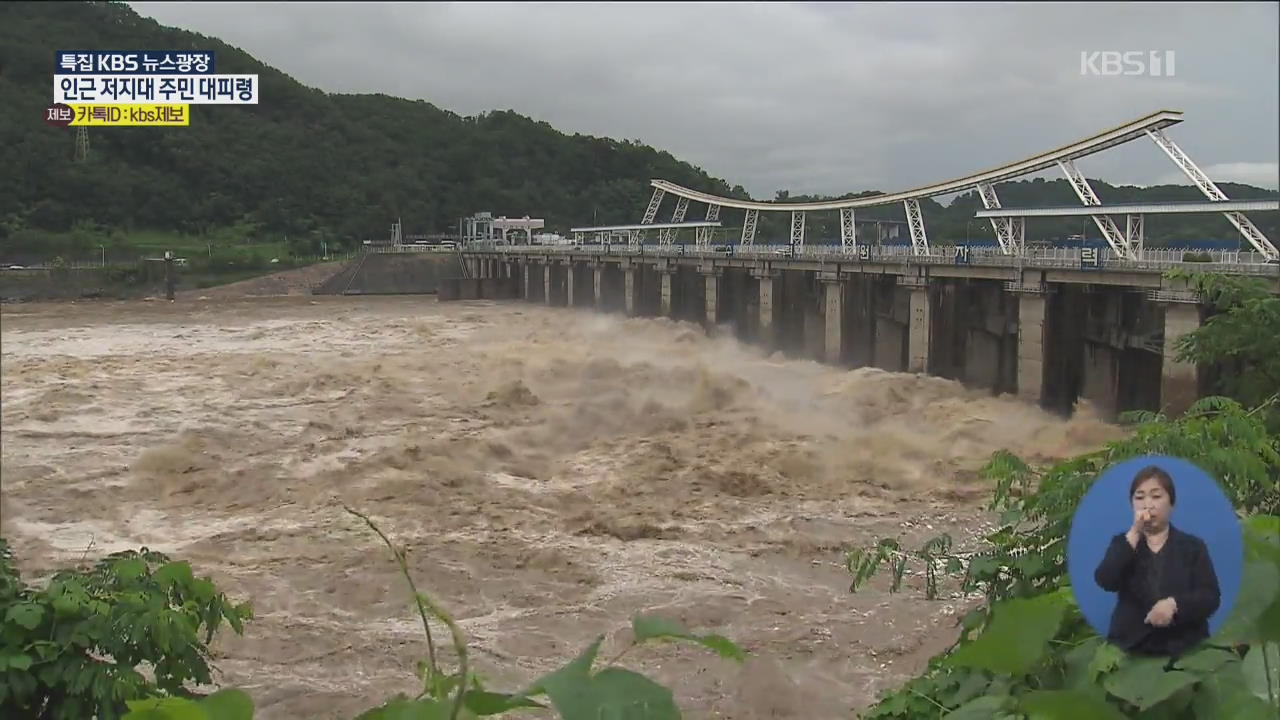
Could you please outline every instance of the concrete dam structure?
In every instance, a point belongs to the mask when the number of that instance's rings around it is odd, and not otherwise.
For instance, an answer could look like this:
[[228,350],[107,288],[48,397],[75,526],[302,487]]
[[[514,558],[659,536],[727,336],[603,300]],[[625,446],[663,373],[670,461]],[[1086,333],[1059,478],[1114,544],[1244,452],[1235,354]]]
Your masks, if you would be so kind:
[[351,261],[347,266],[313,290],[313,294],[336,295],[429,294],[438,292],[442,279],[460,276],[464,272],[456,252],[385,253],[381,252],[369,252]]
[[[1200,326],[1208,311],[1181,281],[1167,279],[1158,263],[1099,273],[1050,262],[1043,267],[951,265],[887,258],[870,262],[855,256],[812,258],[663,251],[622,252],[594,249],[499,248],[464,252],[468,276],[491,281],[492,290],[475,297],[518,297],[555,306],[592,308],[634,316],[664,316],[708,326],[727,325],[739,339],[790,355],[848,367],[871,366],[893,371],[931,374],[1000,393],[1011,393],[1051,410],[1068,413],[1079,399],[1088,399],[1107,417],[1136,408],[1178,414],[1206,392],[1206,370],[1177,360],[1176,340]],[[1241,271],[1260,276],[1280,294],[1280,275],[1274,265],[1247,267]]]

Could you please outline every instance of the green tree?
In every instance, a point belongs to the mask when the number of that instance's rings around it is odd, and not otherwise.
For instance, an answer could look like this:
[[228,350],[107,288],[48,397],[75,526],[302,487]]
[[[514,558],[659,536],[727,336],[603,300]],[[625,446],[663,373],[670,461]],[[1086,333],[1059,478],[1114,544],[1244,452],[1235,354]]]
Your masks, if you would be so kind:
[[[63,570],[54,575],[42,589],[26,585],[14,565],[8,543],[0,537],[0,717],[39,720],[110,720],[123,716],[131,699],[187,695],[186,682],[210,683],[208,644],[224,620],[238,633],[252,612],[247,604],[232,605],[207,578],[195,578],[188,563],[171,561],[165,555],[144,549],[112,554],[87,570]],[[153,680],[143,675],[137,667],[144,662],[153,665]]]
[[[1206,365],[1215,365],[1222,368],[1216,379],[1218,393],[1232,397],[1251,407],[1263,405],[1280,394],[1280,297],[1270,292],[1265,281],[1254,278],[1176,271],[1169,274],[1176,278],[1186,280],[1211,308],[1211,315],[1198,330],[1181,338],[1178,345],[1179,359]],[[1275,428],[1280,430],[1280,414],[1273,403],[1267,410]]]

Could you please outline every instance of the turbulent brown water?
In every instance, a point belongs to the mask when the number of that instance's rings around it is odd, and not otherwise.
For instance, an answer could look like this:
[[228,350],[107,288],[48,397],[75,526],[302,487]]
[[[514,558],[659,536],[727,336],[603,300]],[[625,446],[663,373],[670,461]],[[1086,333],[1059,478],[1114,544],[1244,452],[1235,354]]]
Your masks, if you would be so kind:
[[368,529],[337,506],[343,501],[370,514],[408,553],[415,580],[460,618],[480,670],[498,689],[515,689],[606,633],[605,658],[622,646],[631,614],[654,611],[735,639],[753,654],[743,667],[687,647],[665,646],[629,652],[626,662],[672,688],[688,718],[846,718],[920,669],[929,656],[950,644],[965,598],[926,602],[913,578],[904,594],[888,595],[882,582],[851,596],[841,547],[899,535],[914,543],[946,530],[965,543],[988,526],[978,504],[986,495],[974,472],[996,448],[1043,460],[1083,452],[1116,435],[1114,429],[1081,413],[1066,422],[1012,399],[991,397],[946,380],[782,359],[687,325],[519,304],[437,303],[434,298],[296,298],[7,306],[2,315],[2,528],[30,578],[81,559],[143,544],[189,561],[236,599],[252,598],[257,616],[241,638],[225,634],[216,644],[219,682],[250,690],[264,718],[346,718],[416,684],[412,665],[426,653],[421,628],[392,558]]

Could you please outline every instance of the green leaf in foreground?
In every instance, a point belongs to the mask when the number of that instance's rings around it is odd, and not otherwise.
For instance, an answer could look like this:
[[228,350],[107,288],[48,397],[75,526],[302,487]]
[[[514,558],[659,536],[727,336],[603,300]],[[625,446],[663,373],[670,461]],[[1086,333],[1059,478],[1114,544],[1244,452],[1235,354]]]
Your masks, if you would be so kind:
[[175,584],[190,585],[196,582],[190,564],[184,561],[177,561],[168,563],[157,569],[153,576],[155,581],[165,587]]
[[586,679],[566,675],[548,679],[546,689],[557,711],[563,720],[680,720],[681,716],[671,691],[644,676],[629,670],[610,667]]
[[1275,720],[1276,712],[1268,707],[1268,703],[1255,695],[1249,688],[1240,663],[1235,663],[1223,667],[1211,675],[1204,678],[1192,703],[1195,718],[1222,718],[1232,720]]
[[718,634],[697,635],[690,632],[677,622],[656,616],[642,616],[634,617],[632,623],[635,639],[637,643],[652,639],[682,639],[697,643],[715,652],[722,657],[741,662],[745,660],[746,652],[728,638]]
[[1169,659],[1158,658],[1143,658],[1121,667],[1118,671],[1104,679],[1104,687],[1111,694],[1135,705],[1140,710],[1144,710],[1166,699],[1182,688],[1196,683],[1199,678],[1197,674],[1177,670],[1167,671],[1164,668]]
[[1098,646],[1087,668],[1089,684],[1093,684],[1099,676],[1110,672],[1119,666],[1126,658],[1124,651],[1111,643],[1101,642]]
[[200,705],[210,720],[252,720],[254,713],[254,704],[250,696],[241,690],[228,688],[216,692],[202,699]]
[[[1260,621],[1262,617],[1270,617],[1272,607],[1280,601],[1280,569],[1273,563],[1260,560],[1247,560],[1244,565],[1240,588],[1234,605],[1227,619],[1211,639],[1214,644],[1231,645],[1259,641],[1268,630]],[[1271,628],[1270,633],[1277,632]]]
[[496,715],[518,708],[545,708],[542,704],[520,695],[512,695],[480,690],[468,690],[465,694],[463,700],[465,708],[478,716]]
[[992,672],[1019,675],[1029,672],[1046,654],[1048,643],[1060,627],[1067,600],[1061,591],[1029,599],[1010,599],[994,606],[991,622],[985,631],[973,641],[959,648],[946,659],[947,664],[984,669]]
[[1019,707],[1022,711],[1032,715],[1039,720],[1076,720],[1080,718],[1088,718],[1092,720],[1125,720],[1125,716],[1112,706],[1100,699],[1082,692],[1069,690],[1033,691],[1021,697]]
[[981,672],[968,671],[964,678],[953,691],[939,696],[938,699],[947,706],[957,706],[968,702],[984,694],[990,684],[989,679]]
[[582,681],[590,677],[590,671],[604,638],[600,635],[576,657],[565,665],[534,682],[530,687],[519,695],[529,697],[545,694],[549,694],[548,687],[552,685],[563,686],[566,682]]
[[166,697],[127,701],[129,712],[123,716],[123,720],[212,720],[209,714],[196,702],[188,699],[175,697]]
[[122,580],[133,580],[142,577],[146,572],[147,566],[144,560],[137,558],[131,558],[118,561],[115,563],[114,568],[115,575]]
[[1000,696],[989,696],[978,698],[966,703],[945,715],[945,720],[990,720],[996,713],[1004,708],[1010,700],[1010,696],[1002,695]]
[[154,708],[132,711],[124,716],[122,720],[205,720],[205,714],[193,705],[191,708],[173,709],[162,709]]
[[18,655],[0,656],[0,671],[9,668],[22,671],[27,670],[31,667],[33,661],[29,655],[23,654],[16,654]]
[[[355,720],[449,720],[452,706],[432,699],[411,700],[403,698],[399,698],[359,715]],[[472,717],[468,714],[460,714],[459,718]]]
[[1280,698],[1280,646],[1276,643],[1261,643],[1251,647],[1243,660],[1242,671],[1249,690],[1260,699],[1270,701],[1273,693]]
[[5,618],[8,621],[13,622],[29,630],[36,628],[42,620],[43,614],[43,608],[39,605],[32,603],[23,603],[12,606],[8,611]]
[[1223,666],[1233,662],[1239,662],[1239,658],[1234,652],[1214,647],[1204,647],[1185,657],[1180,659],[1176,663],[1176,667],[1181,670],[1193,671],[1201,673],[1208,673],[1216,671]]

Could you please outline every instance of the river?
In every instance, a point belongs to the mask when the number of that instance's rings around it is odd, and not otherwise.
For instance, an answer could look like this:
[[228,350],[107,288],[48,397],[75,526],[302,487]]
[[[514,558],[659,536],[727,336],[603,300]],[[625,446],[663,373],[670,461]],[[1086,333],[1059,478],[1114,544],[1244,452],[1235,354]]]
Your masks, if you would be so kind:
[[416,582],[460,619],[479,670],[496,689],[513,689],[574,656],[597,635],[607,635],[603,658],[620,648],[632,613],[655,612],[734,639],[753,655],[742,667],[690,646],[663,645],[629,652],[624,663],[670,686],[688,718],[845,718],[913,675],[954,639],[956,617],[974,602],[950,592],[939,601],[924,601],[919,577],[910,575],[904,593],[889,596],[883,578],[852,595],[841,548],[891,535],[913,544],[946,530],[968,548],[993,522],[980,507],[989,494],[975,471],[999,447],[1041,461],[1092,450],[1118,431],[1081,411],[1071,421],[949,381],[870,369],[844,370],[774,355],[664,319],[632,319],[518,303],[437,303],[433,297],[306,297],[8,305],[2,310],[0,520],[28,580],[88,557],[144,545],[188,561],[235,599],[252,599],[256,615],[241,638],[224,631],[214,643],[218,681],[252,693],[262,718],[349,718],[397,692],[415,692],[414,664],[427,650],[407,588],[378,537],[338,506],[342,502],[369,514],[407,553]]

